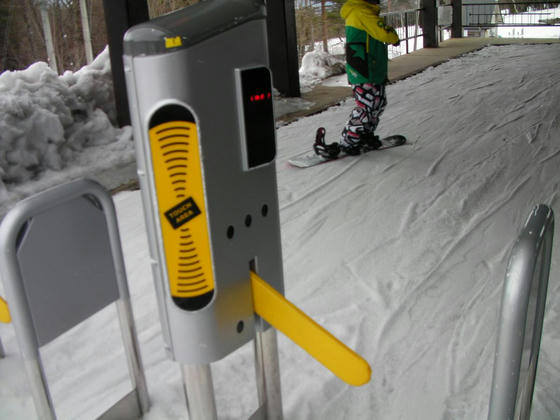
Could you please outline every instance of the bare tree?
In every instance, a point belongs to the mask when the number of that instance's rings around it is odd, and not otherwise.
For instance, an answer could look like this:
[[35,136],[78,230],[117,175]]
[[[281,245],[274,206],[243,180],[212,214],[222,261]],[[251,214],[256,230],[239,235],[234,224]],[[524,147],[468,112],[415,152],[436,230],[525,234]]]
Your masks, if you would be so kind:
[[340,15],[340,8],[345,0],[301,0],[297,2],[296,15],[296,23],[298,39],[298,51],[300,60],[304,53],[315,48],[315,42],[322,42],[323,50],[328,52],[328,39],[336,37],[344,36],[344,23]]

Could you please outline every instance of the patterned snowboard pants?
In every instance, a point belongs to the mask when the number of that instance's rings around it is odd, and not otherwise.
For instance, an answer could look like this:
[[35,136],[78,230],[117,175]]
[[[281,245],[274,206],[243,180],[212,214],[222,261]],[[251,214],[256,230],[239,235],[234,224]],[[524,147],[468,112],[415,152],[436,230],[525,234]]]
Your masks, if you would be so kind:
[[356,106],[352,111],[348,122],[342,132],[340,140],[340,145],[352,145],[360,142],[360,135],[367,133],[373,134],[379,122],[379,119],[387,104],[385,84],[373,84],[367,83],[352,86],[354,97],[356,102]]

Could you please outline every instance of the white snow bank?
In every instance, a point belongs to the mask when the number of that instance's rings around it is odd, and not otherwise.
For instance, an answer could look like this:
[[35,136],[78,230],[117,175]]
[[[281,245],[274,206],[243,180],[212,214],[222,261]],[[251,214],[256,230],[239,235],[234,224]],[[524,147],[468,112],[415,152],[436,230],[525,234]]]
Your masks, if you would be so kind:
[[65,169],[75,169],[77,177],[83,172],[78,169],[93,166],[97,170],[133,160],[134,152],[130,127],[122,129],[116,127],[116,111],[113,97],[111,71],[107,47],[92,64],[74,72],[67,71],[60,77],[43,62],[35,63],[25,70],[4,72],[0,76],[0,201],[5,203],[26,195],[22,191],[24,184],[39,180],[47,173],[54,171],[59,172]]
[[300,79],[300,83],[303,88],[309,88],[319,83],[323,80],[331,76],[340,74],[345,72],[345,62],[339,58],[325,52],[316,50],[316,51],[306,53],[302,59],[302,63],[299,71]]

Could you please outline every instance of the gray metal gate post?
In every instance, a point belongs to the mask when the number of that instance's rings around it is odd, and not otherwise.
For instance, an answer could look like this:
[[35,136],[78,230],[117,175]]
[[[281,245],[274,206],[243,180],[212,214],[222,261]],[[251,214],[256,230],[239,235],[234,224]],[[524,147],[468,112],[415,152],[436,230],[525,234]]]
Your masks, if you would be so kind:
[[[255,331],[254,347],[256,380],[259,407],[251,416],[249,420],[282,420],[282,402],[280,384],[280,377],[277,344],[277,337],[275,329],[269,328],[267,331]],[[210,364],[194,365],[190,364],[181,364],[184,392],[186,397],[189,419],[204,420],[217,420],[217,415]]]
[[488,420],[517,419],[528,419],[530,415],[543,323],[551,259],[554,225],[554,218],[552,209],[544,205],[539,205],[531,213],[513,248],[506,273],[496,351]]
[[139,352],[113,202],[107,191],[94,181],[82,180],[50,189],[20,202],[6,215],[0,226],[0,269],[21,353],[29,379],[37,412],[40,419],[56,419],[55,413],[39,352],[40,348],[110,304],[116,302],[133,390],[100,417],[106,420],[129,417],[136,418],[149,409],[147,389]]

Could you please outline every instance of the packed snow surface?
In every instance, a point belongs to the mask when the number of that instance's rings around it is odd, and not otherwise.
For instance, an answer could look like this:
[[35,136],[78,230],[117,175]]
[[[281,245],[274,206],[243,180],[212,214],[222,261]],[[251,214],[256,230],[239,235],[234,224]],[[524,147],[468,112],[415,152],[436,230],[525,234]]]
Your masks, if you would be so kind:
[[[310,148],[317,127],[326,126],[328,141],[335,141],[353,106],[351,101],[278,129],[277,165],[286,297],[369,361],[373,371],[371,383],[355,389],[343,383],[279,333],[279,348],[285,419],[483,419],[487,416],[499,309],[507,260],[518,233],[531,209],[540,202],[560,211],[560,163],[560,45],[551,45],[492,47],[453,60],[388,87],[388,105],[379,127],[379,135],[402,133],[409,139],[406,146],[345,159],[303,170],[289,167],[287,159]],[[47,346],[42,352],[57,410],[61,419],[91,418],[119,399],[129,388],[114,309],[110,308]],[[152,405],[146,420],[187,419],[178,365],[166,358],[157,312],[139,191],[115,195],[129,283]],[[532,413],[532,419],[560,419],[560,258],[558,246],[554,247],[542,343]],[[248,345],[212,366],[219,416],[225,419],[246,418],[256,406],[252,347]],[[8,356],[0,362],[0,419],[33,419],[34,413],[12,326],[0,325],[0,335]]]

